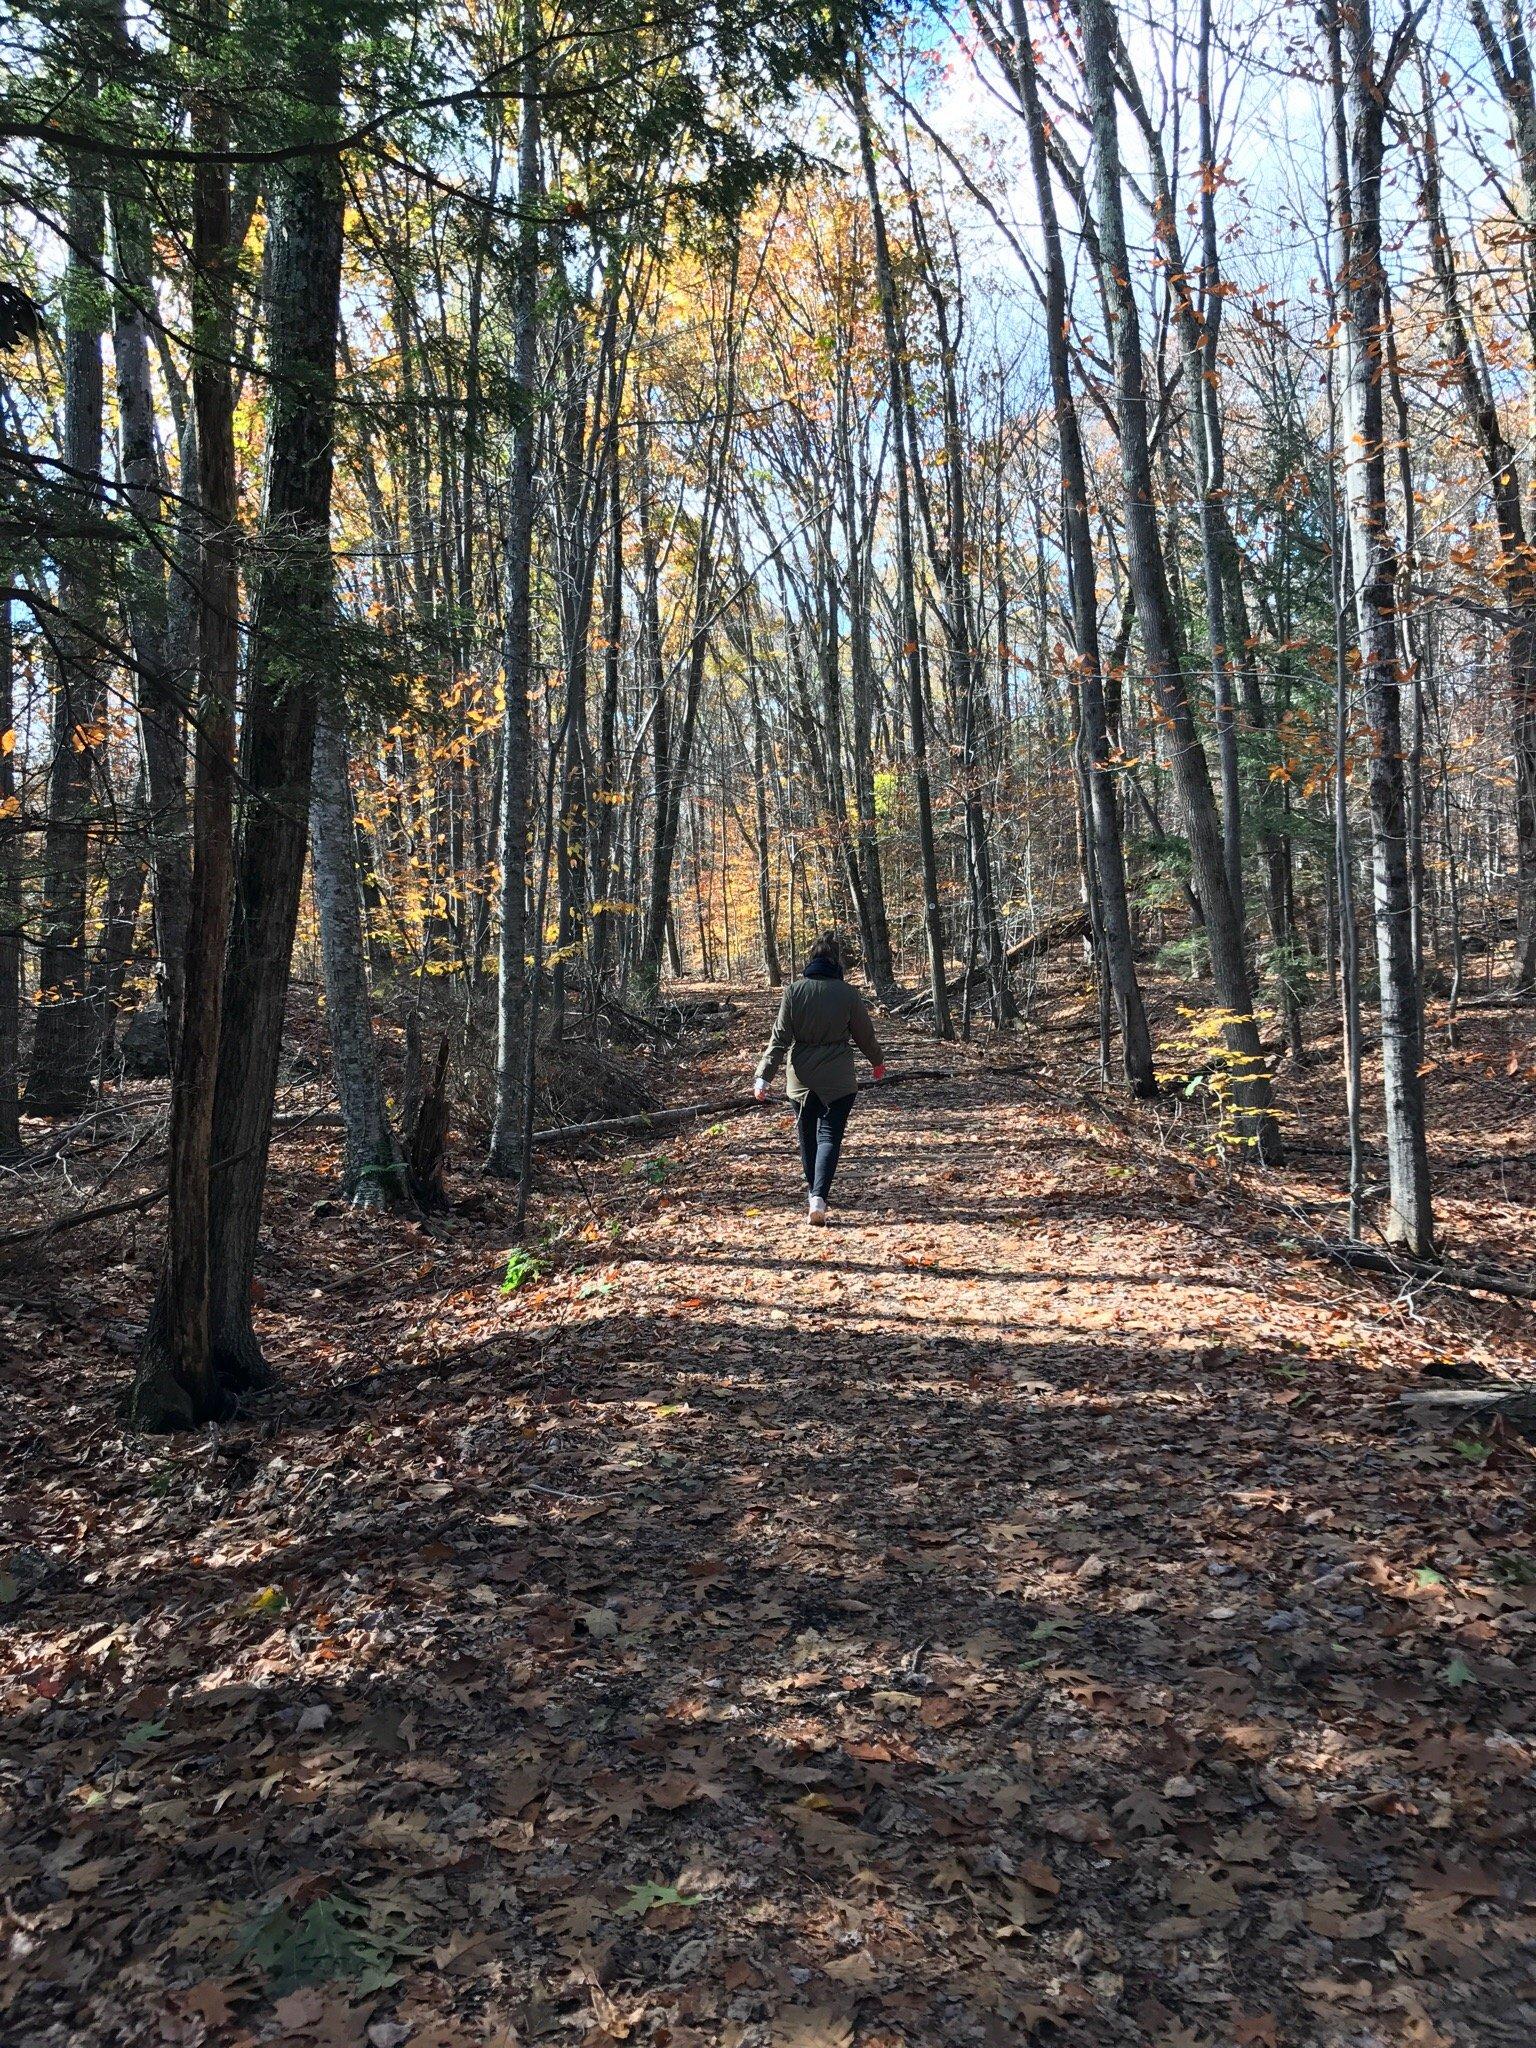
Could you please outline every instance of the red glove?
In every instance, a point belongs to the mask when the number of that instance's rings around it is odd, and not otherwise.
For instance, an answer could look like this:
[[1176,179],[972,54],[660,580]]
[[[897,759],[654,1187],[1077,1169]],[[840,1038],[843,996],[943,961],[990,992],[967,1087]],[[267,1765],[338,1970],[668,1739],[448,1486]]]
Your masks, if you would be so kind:
[[877,1082],[881,1081],[885,1078],[886,1072],[885,1064],[883,1062],[872,1067],[872,1078]]

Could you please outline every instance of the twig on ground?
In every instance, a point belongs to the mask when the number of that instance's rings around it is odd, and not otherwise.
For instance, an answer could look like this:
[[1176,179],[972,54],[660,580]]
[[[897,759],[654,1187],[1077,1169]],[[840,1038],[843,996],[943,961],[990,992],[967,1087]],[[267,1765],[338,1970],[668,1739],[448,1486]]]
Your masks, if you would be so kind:
[[[87,1208],[45,1224],[0,1235],[0,1250],[10,1250],[26,1244],[45,1242],[62,1233],[120,1215],[147,1211],[165,1198],[169,1188],[163,1185],[137,1196],[110,1203]],[[325,1114],[321,1108],[311,1113],[287,1120],[288,1130],[315,1121]],[[215,1163],[212,1171],[217,1172],[233,1164],[245,1153]]]
[[1323,1244],[1325,1255],[1342,1265],[1394,1278],[1461,1291],[1497,1294],[1511,1299],[1536,1301],[1536,1276],[1526,1276],[1473,1267],[1464,1267],[1432,1259],[1415,1260],[1390,1251],[1348,1242]]

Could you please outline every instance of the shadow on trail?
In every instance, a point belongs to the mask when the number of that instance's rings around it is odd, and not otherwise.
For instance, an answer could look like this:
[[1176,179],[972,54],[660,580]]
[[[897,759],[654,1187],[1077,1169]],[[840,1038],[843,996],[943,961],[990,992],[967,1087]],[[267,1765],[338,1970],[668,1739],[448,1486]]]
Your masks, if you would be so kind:
[[[74,1641],[131,1641],[132,1660],[77,1659],[55,1702],[24,1717],[20,1741],[57,1731],[35,1771],[19,1908],[44,1910],[83,1789],[110,1790],[92,1853],[122,1855],[128,1876],[75,1898],[67,1941],[46,1943],[16,2024],[62,1980],[93,2011],[141,1998],[115,1928],[152,1813],[156,1910],[181,1925],[188,1979],[226,1972],[236,1928],[299,1879],[395,1901],[403,1997],[428,2000],[463,1940],[461,1978],[487,1998],[511,1979],[541,2027],[588,2026],[590,1993],[571,1959],[596,1944],[606,1986],[680,2027],[723,2028],[727,1959],[747,1963],[731,2023],[773,2023],[797,2005],[836,2007],[863,2033],[899,1995],[910,2041],[970,2044],[987,2020],[1091,2048],[1125,2043],[1128,2012],[1147,1998],[1194,2026],[1217,1993],[1306,2029],[1309,2008],[1277,1972],[1270,1921],[1288,1899],[1400,1879],[1435,1848],[1391,1788],[1450,1786],[1464,1750],[1507,1732],[1527,1709],[1485,1654],[1471,1688],[1439,1685],[1449,1645],[1438,1605],[1385,1599],[1372,1574],[1382,1554],[1405,1554],[1397,1424],[1344,1417],[1372,1383],[1338,1367],[1299,1410],[1295,1384],[1244,1367],[1196,1372],[1185,1353],[1049,1334],[909,1347],[843,1343],[816,1322],[772,1330],[724,1300],[688,1320],[624,1309],[528,1337],[441,1379],[406,1361],[350,1395],[305,1375],[221,1486],[190,1456],[163,1504],[165,1561],[92,1556],[101,1583],[50,1587],[51,1621]],[[1243,1829],[1254,1868],[1170,1982],[1158,1934],[1225,1837]],[[696,1901],[669,1927],[633,1904],[658,1882]],[[1344,1944],[1355,1972],[1389,1966],[1379,1934]],[[1374,1761],[1338,1738],[1369,1702]],[[1118,1957],[1112,1988],[1093,1957],[1106,1944]]]
[[[850,1235],[801,1240],[785,1132],[761,1125],[660,1145],[718,1215],[684,1206],[676,1241],[652,1218],[618,1252],[614,1303],[558,1295],[464,1357],[410,1355],[400,1327],[345,1325],[257,1423],[167,1456],[152,1505],[108,1471],[72,1473],[108,1496],[111,1523],[59,1522],[53,1576],[8,1613],[29,1675],[0,1749],[0,1847],[14,1852],[7,1894],[36,1944],[6,2025],[40,2037],[65,1985],[101,2034],[219,2048],[284,2026],[246,1977],[236,2022],[198,2034],[142,1975],[142,1957],[173,1946],[182,1985],[236,1981],[235,1934],[283,1886],[338,1886],[373,1910],[399,1976],[367,2018],[469,2011],[508,2040],[832,2041],[892,2048],[1127,2048],[1142,2041],[1324,2041],[1310,1984],[1364,1985],[1381,2013],[1406,1984],[1479,2045],[1522,2041],[1519,1939],[1474,1975],[1462,1929],[1527,1882],[1529,1689],[1498,1632],[1505,1609],[1420,1578],[1446,1539],[1473,1571],[1522,1527],[1521,1473],[1424,1445],[1380,1398],[1379,1380],[1331,1351],[1273,1359],[1230,1343],[1226,1225],[1133,1179],[1115,1191],[1031,1190],[1016,1167],[1109,1148],[1050,1128],[986,1138],[987,1107],[1018,1100],[989,1084],[859,1111],[838,1192]],[[1136,1335],[1029,1319],[1040,1289],[1134,1289],[1140,1304],[1185,1285],[1221,1294],[1207,1313]],[[1474,1842],[1478,1885],[1428,1946],[1404,1914],[1451,1841]],[[1035,1225],[1106,1231],[1113,1269],[1026,1266]],[[924,1226],[973,1225],[978,1263],[963,1242],[922,1264]],[[986,1280],[987,1296],[923,1303],[924,1284]],[[593,1176],[627,1196],[637,1162],[611,1158]],[[84,1842],[96,1883],[70,1886],[67,1857]],[[1336,1932],[1313,1939],[1306,1915],[1320,1899]]]
[[848,1233],[835,1227],[823,1233],[806,1232],[806,1255],[771,1253],[735,1242],[717,1248],[695,1245],[634,1259],[633,1263],[671,1267],[703,1266],[716,1268],[827,1274],[855,1273],[888,1279],[894,1287],[929,1280],[994,1281],[1015,1285],[1127,1286],[1140,1288],[1209,1287],[1243,1290],[1253,1284],[1250,1276],[1203,1269],[1144,1271],[1003,1266],[990,1259],[967,1266],[944,1265],[919,1254],[909,1266],[897,1250],[895,1261],[850,1258],[841,1247]]

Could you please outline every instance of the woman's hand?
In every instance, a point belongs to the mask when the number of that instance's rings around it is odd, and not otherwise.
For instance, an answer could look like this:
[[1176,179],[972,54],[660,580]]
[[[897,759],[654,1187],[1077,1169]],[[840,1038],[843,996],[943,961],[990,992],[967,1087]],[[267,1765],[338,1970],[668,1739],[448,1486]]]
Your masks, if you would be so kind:
[[753,1085],[753,1091],[756,1101],[761,1104],[767,1100],[768,1090],[768,1085],[762,1078],[755,1078]]
[[877,1082],[884,1080],[886,1073],[886,1067],[883,1062],[872,1067],[872,1079]]

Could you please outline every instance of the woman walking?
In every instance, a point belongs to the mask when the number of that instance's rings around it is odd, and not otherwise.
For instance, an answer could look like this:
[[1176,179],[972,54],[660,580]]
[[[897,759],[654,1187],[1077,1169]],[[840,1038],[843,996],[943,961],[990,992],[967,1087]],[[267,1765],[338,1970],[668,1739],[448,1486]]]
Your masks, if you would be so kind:
[[847,1123],[858,1090],[854,1045],[867,1058],[876,1080],[884,1078],[883,1054],[862,996],[844,979],[842,946],[835,933],[825,933],[813,943],[802,975],[785,990],[771,1038],[755,1073],[754,1094],[761,1103],[781,1062],[788,1056],[786,1091],[796,1108],[798,1138],[808,1197],[808,1223],[824,1227],[828,1219],[828,1201]]

